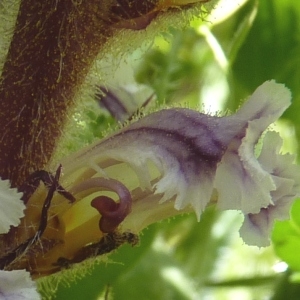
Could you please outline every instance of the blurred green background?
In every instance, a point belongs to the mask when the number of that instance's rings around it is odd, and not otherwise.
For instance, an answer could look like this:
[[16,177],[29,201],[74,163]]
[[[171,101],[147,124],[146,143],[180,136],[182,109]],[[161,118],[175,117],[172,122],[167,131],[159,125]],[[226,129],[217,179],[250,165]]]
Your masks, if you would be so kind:
[[[276,223],[273,233],[273,245],[265,249],[260,249],[244,245],[238,234],[242,216],[235,212],[220,212],[207,208],[198,224],[194,215],[182,216],[153,225],[142,233],[140,245],[136,247],[125,245],[108,257],[108,261],[95,266],[86,277],[68,285],[60,283],[54,300],[78,299],[113,299],[117,300],[130,299],[156,300],[233,299],[249,300],[272,299],[300,299],[300,239],[300,202],[296,202],[292,209],[290,221]],[[293,0],[262,0],[232,1],[219,3],[219,12],[204,18],[195,18],[191,23],[191,27],[179,32],[171,27],[169,32],[159,35],[155,42],[135,67],[134,72],[137,83],[145,85],[156,95],[156,107],[181,103],[190,107],[201,109],[212,113],[234,111],[255,88],[267,80],[274,79],[285,84],[293,93],[293,103],[276,126],[284,139],[284,151],[299,153],[298,141],[300,137],[300,2]],[[89,143],[94,137],[101,137],[101,131],[117,123],[106,112],[95,110],[94,104],[90,104],[80,115],[76,115],[81,134],[77,136],[78,144]],[[143,102],[146,96],[138,101]]]

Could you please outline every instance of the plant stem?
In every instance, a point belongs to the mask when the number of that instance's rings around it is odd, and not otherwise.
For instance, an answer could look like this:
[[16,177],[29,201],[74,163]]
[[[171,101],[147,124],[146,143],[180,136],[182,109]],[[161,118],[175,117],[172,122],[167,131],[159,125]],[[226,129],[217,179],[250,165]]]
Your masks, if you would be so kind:
[[111,32],[110,26],[103,21],[103,17],[108,1],[103,4],[95,0],[85,1],[55,0],[22,0],[20,6],[14,33],[0,80],[0,174],[1,178],[10,180],[13,187],[19,187],[29,174],[39,169],[43,169],[50,160],[66,119],[68,108],[72,106],[73,100],[77,89],[83,81],[95,57]]

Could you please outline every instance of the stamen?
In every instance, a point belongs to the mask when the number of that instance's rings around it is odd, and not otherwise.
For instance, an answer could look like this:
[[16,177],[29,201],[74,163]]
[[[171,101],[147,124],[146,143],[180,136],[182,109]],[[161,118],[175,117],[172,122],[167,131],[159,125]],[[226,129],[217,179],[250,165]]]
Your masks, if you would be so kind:
[[101,231],[106,233],[113,232],[131,211],[132,201],[131,195],[128,189],[120,182],[116,180],[97,177],[87,180],[76,186],[71,190],[72,194],[76,194],[84,191],[97,188],[97,190],[101,190],[112,191],[119,195],[119,199],[120,199],[118,203],[112,199],[106,196],[99,196],[93,199],[91,203],[91,206],[98,210],[101,215],[101,218],[99,223],[99,227]]

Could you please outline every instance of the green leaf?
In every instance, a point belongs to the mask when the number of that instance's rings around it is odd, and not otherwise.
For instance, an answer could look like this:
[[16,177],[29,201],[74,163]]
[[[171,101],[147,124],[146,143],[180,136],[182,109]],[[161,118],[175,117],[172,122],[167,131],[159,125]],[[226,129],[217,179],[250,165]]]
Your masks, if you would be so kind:
[[258,1],[254,1],[251,8],[246,10],[245,15],[239,23],[238,27],[236,31],[233,36],[228,53],[227,57],[230,64],[234,62],[237,55],[240,49],[244,43],[253,25],[253,23],[257,14],[258,6]]
[[293,270],[300,271],[300,258],[299,254],[300,244],[300,200],[296,200],[294,204],[291,211],[291,220],[288,221],[276,222],[275,226],[273,231],[272,238],[273,243],[276,254],[290,266]]
[[238,52],[232,68],[235,87],[235,102],[238,104],[240,100],[246,97],[252,91],[263,82],[267,80],[274,79],[279,82],[285,83],[287,87],[291,89],[293,96],[293,103],[289,109],[285,112],[284,117],[290,121],[295,125],[297,135],[299,140],[300,134],[300,124],[299,120],[300,100],[300,87],[299,83],[300,73],[300,58],[299,54],[300,48],[300,20],[299,16],[300,12],[300,6],[298,1],[290,0],[274,0],[272,1],[259,1],[258,12],[252,27],[244,43]]

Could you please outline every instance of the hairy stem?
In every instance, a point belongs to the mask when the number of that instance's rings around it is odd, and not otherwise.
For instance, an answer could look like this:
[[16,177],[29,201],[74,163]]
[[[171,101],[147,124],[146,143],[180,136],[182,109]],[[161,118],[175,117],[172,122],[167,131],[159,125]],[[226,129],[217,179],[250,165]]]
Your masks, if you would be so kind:
[[20,6],[14,33],[0,80],[0,139],[1,143],[0,152],[0,176],[4,179],[10,179],[13,187],[20,186],[29,174],[39,169],[43,169],[51,157],[65,120],[68,108],[72,105],[72,101],[77,88],[83,81],[95,57],[111,32],[110,24],[102,20],[110,0],[101,5],[101,1],[92,0],[88,1],[52,0],[22,0]]

